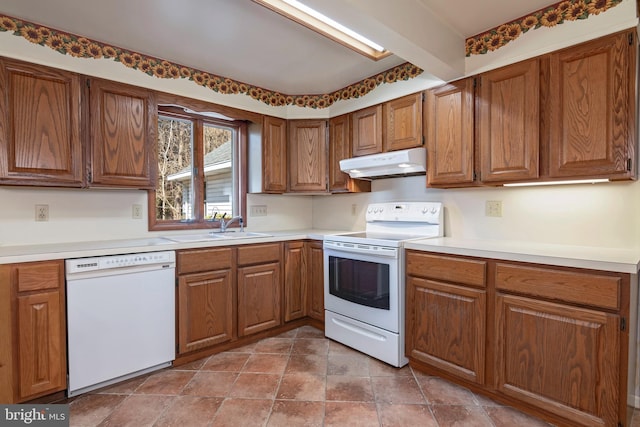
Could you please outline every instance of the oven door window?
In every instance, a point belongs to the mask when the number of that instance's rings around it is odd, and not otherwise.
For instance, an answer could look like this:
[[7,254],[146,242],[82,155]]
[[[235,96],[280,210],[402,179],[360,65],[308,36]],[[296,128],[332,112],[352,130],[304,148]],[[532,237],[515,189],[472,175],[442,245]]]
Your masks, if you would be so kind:
[[358,304],[370,307],[389,310],[390,304],[389,292],[390,280],[389,264],[358,260],[333,256],[329,256],[329,290],[330,294],[342,299]]

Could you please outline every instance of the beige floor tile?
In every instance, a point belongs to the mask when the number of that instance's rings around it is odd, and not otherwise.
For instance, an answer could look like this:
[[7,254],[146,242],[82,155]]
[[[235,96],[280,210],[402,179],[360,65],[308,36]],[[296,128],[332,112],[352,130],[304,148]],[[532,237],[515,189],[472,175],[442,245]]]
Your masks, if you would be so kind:
[[379,425],[379,422],[376,407],[374,403],[351,402],[325,402],[325,427],[369,427]]
[[178,396],[164,412],[162,416],[156,422],[153,427],[173,427],[177,426],[190,427],[205,427],[210,424],[214,416],[224,399],[222,398],[191,396]]
[[317,375],[306,373],[295,373],[293,374],[286,374],[282,377],[276,397],[278,399],[294,400],[313,401],[325,401],[326,377],[323,375]]
[[326,395],[326,401],[349,401],[370,402],[374,402],[374,395],[370,377],[340,376],[327,376]]
[[240,373],[238,376],[228,396],[235,398],[273,399],[280,383],[281,375],[273,374]]
[[266,424],[273,405],[273,400],[255,399],[238,399],[233,398],[226,399],[218,410],[210,427],[228,427],[251,426],[261,426]]
[[176,397],[172,396],[144,395],[130,395],[99,425],[102,427],[141,427],[152,426],[155,422]]
[[293,427],[297,426],[312,427],[322,427],[324,419],[324,402],[287,401],[278,400],[274,404],[266,427]]

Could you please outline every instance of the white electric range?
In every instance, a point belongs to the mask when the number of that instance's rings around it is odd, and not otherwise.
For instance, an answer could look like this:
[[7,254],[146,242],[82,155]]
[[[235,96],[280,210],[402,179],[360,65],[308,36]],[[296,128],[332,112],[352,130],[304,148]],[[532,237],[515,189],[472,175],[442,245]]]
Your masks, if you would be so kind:
[[325,328],[326,336],[365,353],[396,367],[404,366],[407,362],[404,352],[405,275],[403,242],[416,239],[443,237],[443,205],[438,202],[393,202],[369,204],[366,213],[366,228],[364,232],[356,232],[325,236],[324,246]]

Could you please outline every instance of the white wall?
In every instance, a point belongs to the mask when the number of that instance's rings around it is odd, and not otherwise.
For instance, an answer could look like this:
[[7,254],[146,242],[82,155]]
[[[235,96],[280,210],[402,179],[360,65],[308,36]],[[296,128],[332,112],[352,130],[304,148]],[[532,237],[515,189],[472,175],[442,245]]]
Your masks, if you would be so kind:
[[[364,194],[335,196],[327,198],[316,197],[313,202],[314,228],[326,228],[359,229],[365,226],[364,209],[368,203],[386,201],[442,201],[445,208],[445,236],[472,239],[495,239],[620,248],[640,248],[640,220],[639,216],[640,182],[635,182],[508,188],[427,189],[425,183],[425,176],[419,177],[397,178],[372,181],[372,193]],[[486,200],[500,200],[503,204],[503,217],[485,217],[485,204]],[[352,215],[352,204],[357,204],[357,215]]]
[[[601,185],[527,189],[485,188],[441,190],[425,189],[423,176],[376,181],[370,194],[321,197],[248,194],[248,205],[267,205],[267,217],[247,217],[249,228],[256,230],[274,230],[316,228],[351,230],[364,227],[364,208],[368,202],[388,200],[442,200],[445,205],[446,234],[455,237],[525,240],[582,245],[614,247],[638,247],[640,242],[639,223],[640,183],[613,183]],[[159,234],[147,232],[147,219],[131,219],[132,204],[141,204],[145,218],[147,213],[146,192],[135,190],[95,190],[0,187],[0,245],[14,245],[126,238]],[[200,99],[207,101],[286,118],[335,116],[433,86],[438,82],[423,76],[404,82],[381,86],[358,100],[340,101],[329,109],[313,110],[296,107],[271,107],[243,95],[221,95],[182,79],[158,79],[127,68],[113,61],[74,58],[28,42],[7,32],[0,32],[0,56],[6,56]],[[522,59],[547,50],[560,40],[576,43],[600,35],[637,25],[634,0],[623,0],[622,4],[603,14],[575,23],[565,23],[554,28],[531,31],[509,45],[493,53],[467,58],[465,66],[467,74]],[[485,200],[503,200],[503,218],[484,217]],[[35,222],[35,204],[49,204],[50,222]],[[351,215],[353,203],[357,209],[358,215]]]

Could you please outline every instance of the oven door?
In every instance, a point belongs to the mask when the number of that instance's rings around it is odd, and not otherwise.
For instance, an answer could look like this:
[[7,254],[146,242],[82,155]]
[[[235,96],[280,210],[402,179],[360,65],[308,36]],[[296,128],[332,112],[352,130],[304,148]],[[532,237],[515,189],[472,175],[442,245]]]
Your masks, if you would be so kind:
[[399,273],[400,249],[366,245],[352,245],[327,241],[324,245],[324,269],[325,309],[386,330],[395,333],[400,333],[400,319],[403,294],[401,287],[401,281]]

